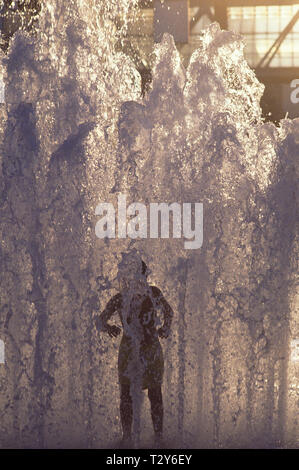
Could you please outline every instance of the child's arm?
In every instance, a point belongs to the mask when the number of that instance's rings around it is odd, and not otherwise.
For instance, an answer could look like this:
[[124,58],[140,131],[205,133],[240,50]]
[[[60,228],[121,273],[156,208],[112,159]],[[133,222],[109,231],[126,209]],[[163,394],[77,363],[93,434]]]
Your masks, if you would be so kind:
[[159,334],[162,338],[166,338],[169,337],[172,320],[174,314],[172,309],[164,297],[160,290],[156,287],[152,287],[152,291],[155,299],[158,305],[162,307],[164,318],[163,326],[159,329]]
[[104,310],[100,315],[96,316],[95,320],[98,331],[103,331],[108,333],[110,337],[115,337],[119,335],[121,331],[120,328],[114,325],[110,325],[108,322],[115,312],[121,309],[121,296],[122,295],[118,294],[111,298],[108,302]]

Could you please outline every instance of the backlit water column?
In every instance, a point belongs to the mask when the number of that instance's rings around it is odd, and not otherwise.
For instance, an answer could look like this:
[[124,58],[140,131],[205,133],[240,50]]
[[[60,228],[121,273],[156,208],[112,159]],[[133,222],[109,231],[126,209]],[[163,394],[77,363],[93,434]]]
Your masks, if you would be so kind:
[[167,36],[156,49],[157,58],[153,73],[152,89],[142,104],[126,103],[123,107],[120,129],[123,165],[127,170],[127,188],[134,200],[175,202],[204,202],[204,246],[197,252],[186,253],[181,242],[166,240],[137,242],[152,262],[153,279],[166,290],[177,314],[171,346],[166,346],[167,368],[165,391],[167,406],[166,412],[169,436],[188,445],[232,447],[237,446],[271,447],[285,445],[284,433],[291,425],[286,416],[288,398],[289,323],[294,314],[288,301],[293,295],[293,270],[296,211],[295,190],[295,156],[298,151],[297,121],[284,121],[280,129],[262,122],[259,102],[263,89],[243,59],[240,38],[213,25],[205,33],[201,46],[192,57],[188,70],[184,72],[171,37]]

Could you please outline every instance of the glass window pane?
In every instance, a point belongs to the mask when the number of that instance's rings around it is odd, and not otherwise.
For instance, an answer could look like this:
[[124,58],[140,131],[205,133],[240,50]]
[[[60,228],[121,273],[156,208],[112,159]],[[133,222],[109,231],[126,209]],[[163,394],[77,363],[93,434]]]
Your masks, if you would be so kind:
[[[254,66],[261,60],[279,36],[279,35],[289,23],[299,9],[298,5],[289,5],[285,6],[277,5],[272,6],[240,7],[230,7],[228,10],[228,18],[229,28],[244,35],[246,44],[245,55],[250,65]],[[279,49],[270,64],[271,67],[299,67],[299,54],[297,50],[299,42],[299,22],[298,20],[292,30],[283,41]]]

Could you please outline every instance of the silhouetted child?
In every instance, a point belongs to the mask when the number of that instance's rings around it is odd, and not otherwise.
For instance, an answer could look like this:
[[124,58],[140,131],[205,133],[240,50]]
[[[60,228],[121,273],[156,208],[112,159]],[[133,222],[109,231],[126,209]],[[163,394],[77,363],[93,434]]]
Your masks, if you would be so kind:
[[[120,292],[111,298],[101,315],[96,317],[96,325],[98,330],[106,332],[113,338],[120,334],[121,329],[115,325],[111,325],[107,322],[115,313],[119,314],[123,329],[123,334],[119,349],[118,366],[120,389],[120,412],[123,434],[122,445],[129,447],[132,443],[132,431],[134,396],[138,397],[139,391],[143,389],[148,389],[148,396],[150,401],[152,418],[156,444],[160,445],[162,440],[163,424],[163,405],[161,388],[163,379],[164,365],[163,353],[158,337],[165,338],[169,336],[173,312],[171,308],[157,287],[149,285],[147,281],[148,270],[146,265],[136,253],[131,253],[124,256],[119,266],[118,277],[120,285]],[[162,311],[164,319],[162,327],[157,328],[157,309]]]

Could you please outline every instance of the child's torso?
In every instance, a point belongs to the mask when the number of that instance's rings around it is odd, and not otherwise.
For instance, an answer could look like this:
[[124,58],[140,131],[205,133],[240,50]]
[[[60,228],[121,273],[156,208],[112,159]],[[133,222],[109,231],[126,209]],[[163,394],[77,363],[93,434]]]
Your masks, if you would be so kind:
[[149,341],[157,338],[157,316],[155,306],[150,294],[151,293],[145,292],[143,293],[136,293],[129,297],[122,297],[122,307],[119,313],[124,331],[124,335],[132,337],[133,335],[136,339]]

